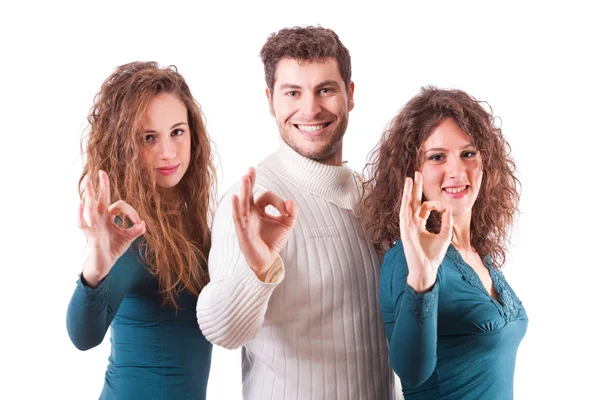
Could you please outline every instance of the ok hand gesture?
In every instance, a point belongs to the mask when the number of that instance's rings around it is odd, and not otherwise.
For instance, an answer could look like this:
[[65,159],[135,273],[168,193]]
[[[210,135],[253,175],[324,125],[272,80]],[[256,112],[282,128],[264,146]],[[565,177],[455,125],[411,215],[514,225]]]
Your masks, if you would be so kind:
[[[84,178],[84,203],[79,206],[79,227],[87,237],[90,255],[84,265],[83,272],[83,277],[89,286],[96,287],[104,277],[106,277],[118,258],[122,256],[134,240],[145,232],[145,224],[140,218],[135,209],[125,202],[121,200],[109,205],[110,199],[110,184],[107,174],[103,171],[99,171],[99,192],[97,200],[89,175]],[[133,226],[126,229],[117,226],[114,221],[115,215],[123,214],[133,222]],[[87,214],[87,221],[83,214]]]
[[[297,216],[297,208],[293,200],[283,201],[272,192],[265,192],[254,201],[253,190],[256,178],[255,168],[250,168],[247,175],[243,176],[240,196],[232,195],[233,218],[239,243],[248,264],[260,280],[264,280],[269,269],[287,242],[289,234],[293,227]],[[274,206],[281,215],[276,217],[266,213],[265,208],[270,205]]]
[[[435,283],[437,271],[445,255],[452,238],[452,227],[453,223],[451,207],[444,207],[439,201],[428,201],[421,203],[423,180],[420,172],[415,172],[414,184],[412,178],[407,178],[404,186],[399,217],[401,237],[409,271],[407,279],[407,283],[417,292],[425,292],[431,289]],[[426,228],[426,223],[432,209],[442,213],[441,229],[439,234],[429,233]]]

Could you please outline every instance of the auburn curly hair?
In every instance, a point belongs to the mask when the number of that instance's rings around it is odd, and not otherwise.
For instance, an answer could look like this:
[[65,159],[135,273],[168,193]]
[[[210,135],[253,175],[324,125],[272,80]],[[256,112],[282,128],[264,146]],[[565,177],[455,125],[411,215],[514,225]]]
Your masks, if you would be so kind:
[[[216,173],[211,153],[211,142],[206,131],[202,112],[183,77],[174,66],[160,68],[156,62],[132,62],[116,68],[102,85],[88,116],[89,127],[81,142],[82,155],[85,159],[78,190],[83,201],[84,192],[82,183],[86,174],[92,178],[94,189],[98,191],[97,172],[104,169],[110,179],[111,201],[123,200],[135,208],[147,228],[138,245],[141,258],[147,266],[150,273],[156,276],[165,303],[177,309],[176,298],[184,290],[196,296],[208,281],[207,258],[211,244],[210,239],[209,220],[214,209]],[[179,98],[186,107],[191,136],[191,151],[189,167],[178,185],[182,197],[174,200],[162,197],[156,187],[155,176],[145,172],[141,159],[143,123],[151,98],[162,93],[169,93]]]
[[[358,214],[362,220],[369,238],[373,241],[379,252],[384,253],[400,238],[399,215],[402,194],[406,177],[413,177],[416,170],[420,170],[423,160],[422,145],[444,119],[452,118],[465,134],[469,135],[482,157],[483,178],[480,191],[473,207],[470,231],[472,246],[482,258],[489,256],[498,268],[504,265],[514,217],[518,209],[520,183],[515,175],[516,167],[510,155],[510,147],[503,136],[500,128],[495,126],[493,113],[485,110],[481,103],[462,90],[444,90],[431,86],[425,87],[402,108],[397,116],[390,122],[379,143],[370,153],[364,171],[363,197],[358,208]],[[432,213],[427,226],[430,231],[439,232],[440,219],[438,213]]]

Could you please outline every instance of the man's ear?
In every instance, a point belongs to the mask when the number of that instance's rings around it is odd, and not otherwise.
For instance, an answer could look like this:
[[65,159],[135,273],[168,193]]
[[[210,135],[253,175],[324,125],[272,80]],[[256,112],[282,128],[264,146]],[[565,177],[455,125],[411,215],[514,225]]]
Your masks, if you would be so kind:
[[348,108],[350,112],[354,107],[354,83],[352,80],[348,88]]
[[270,113],[274,118],[275,116],[275,115],[273,107],[273,101],[271,92],[269,88],[266,88],[265,92],[268,100]]

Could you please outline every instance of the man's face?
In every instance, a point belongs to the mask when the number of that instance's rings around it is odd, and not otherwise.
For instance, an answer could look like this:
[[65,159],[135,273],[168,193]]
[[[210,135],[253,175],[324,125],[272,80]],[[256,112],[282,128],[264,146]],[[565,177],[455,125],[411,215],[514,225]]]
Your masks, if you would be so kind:
[[348,121],[348,116],[354,105],[353,98],[354,85],[352,81],[347,91],[335,59],[327,59],[323,62],[311,62],[292,59],[282,59],[277,64],[273,91],[267,90],[271,113],[276,119],[280,133],[284,141],[298,153],[305,157],[330,165],[342,165],[342,144]]

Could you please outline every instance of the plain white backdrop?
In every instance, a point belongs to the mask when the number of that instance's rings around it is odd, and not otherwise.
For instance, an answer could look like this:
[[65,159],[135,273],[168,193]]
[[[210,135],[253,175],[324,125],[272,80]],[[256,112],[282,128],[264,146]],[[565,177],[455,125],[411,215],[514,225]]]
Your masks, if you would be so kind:
[[[202,108],[220,160],[219,194],[278,146],[278,130],[268,111],[263,71],[258,52],[269,34],[286,26],[317,24],[334,29],[351,52],[356,106],[351,113],[343,157],[357,170],[362,170],[367,153],[375,145],[389,119],[424,85],[460,88],[491,104],[513,149],[523,187],[521,212],[505,274],[526,307],[531,322],[518,354],[515,381],[515,399],[600,399],[597,387],[599,349],[597,328],[598,242],[599,125],[600,87],[598,54],[600,31],[596,15],[585,2],[389,2],[368,1],[355,5],[347,1],[200,2],[120,0],[70,3],[33,1],[0,5],[0,97],[1,213],[0,265],[2,272],[0,332],[4,370],[0,392],[1,399],[96,399],[100,392],[109,353],[109,334],[101,346],[81,353],[69,341],[65,326],[65,311],[82,264],[85,242],[76,226],[77,182],[80,173],[79,144],[93,98],[105,78],[119,65],[136,60],[154,60],[164,65],[174,64],[186,78]],[[214,348],[208,399],[241,399],[240,352]]]

